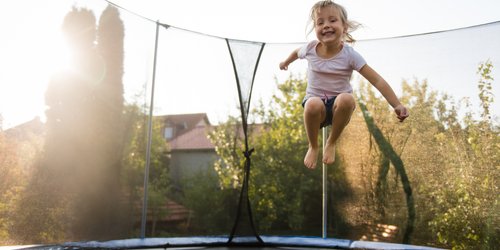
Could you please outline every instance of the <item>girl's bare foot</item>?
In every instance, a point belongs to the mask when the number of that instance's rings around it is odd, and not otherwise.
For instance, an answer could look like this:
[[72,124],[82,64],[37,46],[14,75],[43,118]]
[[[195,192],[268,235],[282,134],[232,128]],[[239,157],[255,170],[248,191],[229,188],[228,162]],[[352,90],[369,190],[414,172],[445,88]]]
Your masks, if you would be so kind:
[[326,144],[323,153],[323,163],[328,164],[333,164],[335,161],[335,144]]
[[304,165],[308,168],[312,169],[316,168],[318,154],[319,152],[318,147],[315,148],[310,146],[308,150],[304,159]]

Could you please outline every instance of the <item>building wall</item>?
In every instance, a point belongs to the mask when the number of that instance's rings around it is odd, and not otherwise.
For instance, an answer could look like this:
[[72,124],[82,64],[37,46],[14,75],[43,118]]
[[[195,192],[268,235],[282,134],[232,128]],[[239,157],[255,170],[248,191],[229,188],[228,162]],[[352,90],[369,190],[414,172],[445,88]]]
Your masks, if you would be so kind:
[[191,177],[197,173],[203,172],[201,173],[211,172],[215,174],[213,167],[214,162],[218,159],[214,149],[207,150],[187,150],[171,151],[171,175],[173,179],[175,185],[179,187],[183,179]]

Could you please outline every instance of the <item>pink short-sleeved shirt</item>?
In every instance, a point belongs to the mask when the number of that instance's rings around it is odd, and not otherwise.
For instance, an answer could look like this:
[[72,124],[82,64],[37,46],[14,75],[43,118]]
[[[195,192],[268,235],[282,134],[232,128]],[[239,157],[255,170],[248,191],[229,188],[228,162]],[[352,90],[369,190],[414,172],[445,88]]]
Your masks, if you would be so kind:
[[333,57],[328,59],[324,59],[318,56],[316,52],[318,41],[312,41],[299,49],[298,56],[301,59],[306,59],[308,62],[308,69],[307,73],[308,79],[308,85],[306,89],[306,98],[315,97],[329,97],[336,96],[342,93],[352,93],[352,88],[350,81],[353,70],[359,71],[366,63],[363,57],[350,46],[344,43],[343,47],[339,53]]

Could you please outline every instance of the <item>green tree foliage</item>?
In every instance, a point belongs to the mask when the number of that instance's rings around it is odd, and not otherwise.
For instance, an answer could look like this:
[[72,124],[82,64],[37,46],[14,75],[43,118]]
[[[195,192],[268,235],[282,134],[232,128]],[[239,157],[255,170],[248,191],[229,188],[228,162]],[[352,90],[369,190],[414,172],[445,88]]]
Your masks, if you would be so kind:
[[[144,193],[144,172],[146,164],[147,136],[147,118],[145,110],[143,110],[136,104],[132,104],[125,107],[124,118],[125,129],[124,138],[126,142],[123,154],[123,170],[121,173],[121,178],[129,206],[129,214],[128,223],[129,235],[139,235],[134,230],[133,225],[140,222],[142,210]],[[171,184],[169,176],[169,158],[167,154],[167,145],[162,135],[162,122],[153,120],[153,128],[150,158],[150,165],[148,195],[148,236],[155,236],[155,222],[169,213],[165,207]]]
[[428,194],[428,188],[433,189],[444,184],[441,177],[437,178],[432,177],[446,176],[446,168],[440,167],[446,165],[444,156],[440,155],[441,144],[439,142],[439,137],[436,136],[443,128],[440,122],[436,120],[436,113],[435,108],[438,103],[438,94],[430,89],[426,81],[420,81],[415,80],[413,83],[403,82],[403,93],[402,101],[408,103],[411,117],[402,124],[397,125],[402,127],[399,134],[392,135],[392,140],[399,149],[400,155],[404,162],[412,185],[416,208],[416,217],[414,235],[412,242],[420,243],[428,243],[424,239],[435,238],[428,230],[421,230],[429,225],[426,224],[435,215],[429,212],[433,204],[428,201],[433,199]]
[[[419,244],[432,243],[459,249],[489,249],[498,244],[499,231],[493,226],[499,222],[495,213],[498,209],[498,199],[496,195],[499,185],[494,180],[498,171],[498,130],[491,119],[486,121],[484,114],[479,122],[474,120],[475,115],[468,111],[462,120],[459,114],[461,109],[450,96],[445,94],[439,98],[438,93],[430,91],[425,81],[421,82],[416,81],[412,84],[403,81],[403,92],[402,101],[408,105],[411,115],[403,124],[399,124],[400,129],[395,129],[380,112],[373,116],[385,135],[401,157],[411,180],[416,209],[415,229],[412,242]],[[381,157],[378,175],[376,185],[368,187],[367,191],[374,190],[376,195],[372,197],[378,205],[382,221],[393,223],[391,217],[402,218],[402,213],[397,211],[399,195],[391,188],[380,188],[391,184],[380,185],[381,174],[389,165]],[[377,106],[372,106],[376,103],[374,99],[366,101],[370,111],[377,112]],[[483,113],[490,108],[483,101]],[[376,97],[364,91],[364,97]],[[380,189],[386,194],[380,197]],[[482,95],[491,97],[491,92]],[[480,89],[491,89],[486,85]],[[492,99],[488,97],[487,102],[492,103]],[[485,69],[481,72],[491,72]],[[423,230],[429,227],[433,230]]]
[[0,245],[5,244],[13,244],[10,242],[9,229],[11,225],[10,214],[14,207],[12,203],[15,199],[17,192],[19,192],[20,185],[19,181],[23,179],[20,169],[17,165],[16,152],[13,152],[14,144],[10,144],[6,139],[0,125],[0,173],[2,173],[0,176]]
[[251,145],[256,148],[253,157],[250,187],[249,192],[255,212],[255,217],[261,231],[273,232],[278,229],[283,229],[310,234],[321,229],[320,223],[321,199],[321,184],[320,171],[311,171],[304,167],[303,162],[304,155],[307,150],[307,141],[304,128],[302,115],[303,111],[301,104],[304,97],[306,85],[304,79],[292,78],[277,86],[280,92],[274,95],[271,102],[267,104],[261,103],[254,113],[264,124],[260,130],[254,130],[250,137]]
[[[402,156],[407,147],[407,143],[412,134],[408,125],[410,118],[403,123],[398,122],[392,110],[385,99],[376,93],[373,87],[365,82],[361,82],[357,93],[359,106],[352,118],[350,125],[344,136],[344,149],[342,153],[347,159],[347,168],[353,168],[351,174],[354,181],[352,185],[356,186],[356,182],[362,183],[362,188],[357,188],[356,196],[362,199],[352,205],[356,207],[359,206],[365,219],[356,221],[355,224],[361,224],[360,236],[368,239],[389,241],[394,240],[405,243],[410,243],[414,229],[416,216],[414,191],[408,164]],[[399,235],[394,235],[395,239],[388,238],[384,239],[379,239],[365,232],[372,230],[378,223],[393,225],[401,229]],[[402,101],[408,107],[413,119],[413,110],[406,97],[401,97]]]
[[[8,244],[13,245],[20,243],[15,241],[11,230],[16,218],[17,207],[17,203],[26,187],[28,179],[34,166],[33,165],[40,153],[43,143],[43,138],[38,133],[40,127],[34,127],[41,124],[37,119],[27,123],[21,128],[11,128],[5,131],[0,130],[0,223],[0,245]],[[35,130],[23,129],[27,125],[32,125]]]
[[[312,172],[303,166],[303,156],[307,150],[307,141],[303,124],[301,103],[305,93],[305,80],[292,77],[278,86],[280,92],[274,95],[270,103],[262,103],[253,111],[253,115],[264,124],[249,125],[250,147],[256,148],[251,157],[252,161],[249,192],[254,218],[260,233],[294,232],[300,234],[321,234],[321,172],[319,168]],[[216,151],[221,158],[215,165],[215,169],[218,174],[221,189],[232,189],[241,187],[242,183],[244,162],[242,130],[238,123],[238,119],[234,118],[227,123],[220,126],[211,134],[211,138],[216,146]],[[337,202],[341,200],[348,188],[343,187],[339,189],[335,184],[337,180],[341,180],[343,175],[341,168],[331,168],[329,184],[335,195],[339,195]],[[342,224],[341,216],[333,212],[332,224]]]
[[[495,128],[493,120],[484,121],[484,117],[479,121],[474,121],[475,114],[469,111],[464,118],[460,118],[461,107],[449,96],[445,94],[440,97],[436,92],[430,91],[426,81],[410,83],[404,81],[402,101],[408,105],[411,116],[403,124],[391,125],[390,117],[384,117],[384,113],[393,115],[386,110],[381,113],[376,112],[387,109],[387,105],[378,106],[375,94],[367,92],[365,87],[361,86],[369,110],[374,113],[373,118],[403,161],[412,186],[416,210],[415,228],[412,242],[416,244],[440,244],[444,247],[450,247],[460,249],[489,249],[498,244],[499,231],[493,226],[499,222],[495,213],[498,209],[498,199],[495,195],[498,189],[498,182],[494,182],[498,168],[498,127]],[[375,195],[367,195],[372,198],[365,201],[369,208],[373,201],[380,217],[372,217],[377,214],[372,212],[369,216],[377,221],[403,226],[394,222],[396,218],[405,220],[399,205],[400,196],[399,187],[390,188],[396,183],[385,171],[389,166],[384,157],[374,164],[381,166],[370,179],[376,180],[373,185],[368,185],[366,191]],[[391,174],[399,179],[399,173]],[[492,97],[491,93],[483,94]],[[386,181],[380,178],[385,175]],[[486,85],[483,89],[489,89]],[[487,99],[491,103],[493,99]]]
[[[478,68],[479,80],[479,97],[482,109],[479,120],[473,120],[474,115],[473,111],[468,111],[462,122],[458,122],[454,119],[450,119],[450,114],[442,111],[445,104],[440,103],[440,120],[445,126],[437,136],[442,147],[437,151],[446,157],[445,164],[447,171],[442,185],[429,191],[435,203],[432,212],[436,215],[429,223],[430,227],[437,235],[439,241],[455,249],[495,249],[500,243],[500,231],[498,227],[500,223],[498,214],[500,210],[498,193],[499,189],[500,144],[499,127],[495,125],[490,115],[491,106],[494,101],[492,91],[491,62],[487,61],[480,64]],[[457,107],[453,104],[449,110],[455,111]],[[460,130],[459,124],[463,124],[464,128]]]
[[188,236],[197,235],[226,235],[231,231],[236,216],[238,197],[239,199],[239,190],[234,188],[222,188],[218,176],[213,174],[213,171],[206,171],[197,173],[183,180],[183,204],[192,211],[189,227]]
[[389,163],[392,163],[401,179],[406,198],[408,213],[408,221],[403,239],[403,243],[408,244],[410,243],[410,238],[414,228],[415,212],[415,205],[410,182],[403,162],[392,146],[385,137],[374,121],[362,100],[359,100],[359,105],[363,114],[365,121],[370,132],[383,155],[382,158],[382,162],[377,183],[376,193],[380,193],[382,188],[382,184],[385,180],[387,176],[389,165]]
[[481,114],[483,121],[487,122],[492,120],[490,113],[490,108],[494,100],[494,96],[492,92],[492,84],[494,79],[491,75],[493,66],[490,60],[487,60],[479,65],[477,73],[480,77],[478,84],[479,94],[479,98],[481,102],[482,111]]
[[[499,146],[499,129],[490,113],[493,101],[491,70],[492,64],[486,61],[479,68],[479,90],[482,110],[480,114],[469,111],[462,116],[462,107],[446,94],[440,95],[430,89],[426,81],[403,81],[401,101],[410,109],[411,116],[403,123],[399,123],[387,102],[377,94],[371,86],[362,82],[358,94],[363,104],[356,110],[338,143],[335,167],[329,169],[329,192],[339,192],[329,198],[329,215],[337,216],[330,226],[337,236],[342,230],[350,232],[346,238],[404,242],[461,249],[492,249],[499,244],[498,214]],[[293,232],[320,234],[320,171],[308,171],[302,166],[303,153],[308,149],[303,127],[301,102],[305,85],[305,81],[292,78],[279,85],[280,93],[268,104],[261,104],[253,113],[263,125],[250,125],[250,147],[254,148],[249,191],[256,222],[260,233]],[[237,124],[238,119],[234,119],[221,126],[211,135],[221,159],[215,166],[218,174],[220,187],[230,189],[240,187],[244,160],[241,129]],[[383,236],[373,239],[369,229],[380,223],[392,225],[397,229],[394,236]],[[369,125],[364,120],[364,110],[369,111]]]
[[244,149],[243,129],[238,119],[230,116],[227,122],[217,127],[217,129],[210,133],[209,137],[215,145],[215,150],[220,157],[215,163],[214,167],[219,177],[220,187],[224,189],[227,188],[237,188],[241,187],[243,180],[243,171],[244,157],[241,153]]

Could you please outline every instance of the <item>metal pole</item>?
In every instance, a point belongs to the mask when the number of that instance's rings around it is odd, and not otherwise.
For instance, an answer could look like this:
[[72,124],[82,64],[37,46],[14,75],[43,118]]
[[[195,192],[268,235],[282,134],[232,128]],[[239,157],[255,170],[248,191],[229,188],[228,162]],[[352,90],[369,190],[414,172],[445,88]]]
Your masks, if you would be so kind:
[[149,111],[148,128],[148,138],[146,156],[146,163],[144,177],[144,185],[143,204],[141,226],[141,236],[140,234],[141,239],[145,239],[146,223],[147,216],[148,196],[149,169],[150,167],[150,156],[152,140],[152,121],[154,102],[155,77],[156,73],[156,67],[157,53],[159,30],[159,23],[157,20],[156,25],[156,35],[155,42],[154,59],[152,80],[151,95]]
[[[327,166],[324,162],[322,165],[322,206],[322,238],[327,238]],[[323,149],[323,153],[326,143],[327,138],[328,127],[323,127],[322,129]]]

